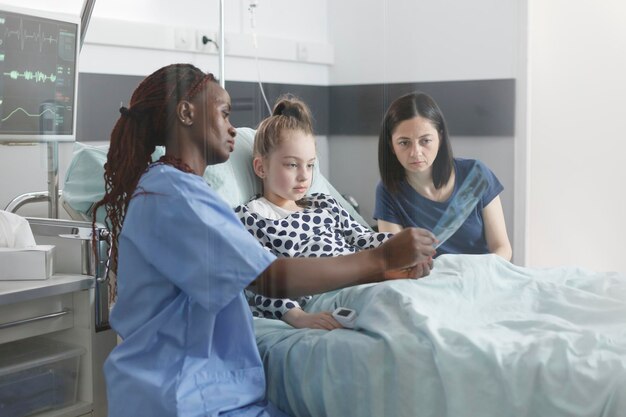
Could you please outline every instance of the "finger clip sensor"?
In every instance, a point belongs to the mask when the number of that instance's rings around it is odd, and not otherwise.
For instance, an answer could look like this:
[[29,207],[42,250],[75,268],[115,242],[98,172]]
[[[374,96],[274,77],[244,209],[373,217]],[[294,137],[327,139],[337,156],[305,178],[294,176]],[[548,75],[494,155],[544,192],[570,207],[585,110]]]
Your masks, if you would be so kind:
[[332,316],[344,327],[350,329],[354,329],[357,316],[356,311],[352,309],[340,307],[332,312]]

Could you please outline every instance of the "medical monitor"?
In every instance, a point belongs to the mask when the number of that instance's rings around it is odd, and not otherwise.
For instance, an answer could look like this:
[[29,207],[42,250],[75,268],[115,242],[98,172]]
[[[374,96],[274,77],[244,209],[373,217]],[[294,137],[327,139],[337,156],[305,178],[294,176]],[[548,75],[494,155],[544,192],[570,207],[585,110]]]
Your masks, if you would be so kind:
[[75,139],[76,131],[76,107],[78,72],[77,59],[79,50],[80,24],[79,17],[61,15],[49,12],[0,5],[0,142],[28,142],[71,141]]

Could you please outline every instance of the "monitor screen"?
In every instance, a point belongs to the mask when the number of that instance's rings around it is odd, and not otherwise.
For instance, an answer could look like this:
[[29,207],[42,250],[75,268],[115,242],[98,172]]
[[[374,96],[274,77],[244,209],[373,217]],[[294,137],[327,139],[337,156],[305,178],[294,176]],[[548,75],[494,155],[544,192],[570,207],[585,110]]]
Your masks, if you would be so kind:
[[29,12],[2,7],[0,9],[0,141],[7,142],[35,142],[57,140],[75,140],[76,117],[77,59],[80,32],[78,18],[61,18],[57,15],[47,15],[41,11]]

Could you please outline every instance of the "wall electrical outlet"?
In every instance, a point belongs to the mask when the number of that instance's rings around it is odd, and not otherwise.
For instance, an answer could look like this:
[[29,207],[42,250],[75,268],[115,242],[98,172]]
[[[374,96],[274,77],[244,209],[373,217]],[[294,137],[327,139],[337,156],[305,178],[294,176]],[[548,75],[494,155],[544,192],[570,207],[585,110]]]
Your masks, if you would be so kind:
[[218,43],[217,34],[218,33],[204,30],[196,30],[195,43],[197,52],[212,53],[217,53],[218,49],[217,45]]
[[303,43],[298,43],[297,46],[297,59],[300,61],[308,61],[309,57],[309,50],[307,45]]

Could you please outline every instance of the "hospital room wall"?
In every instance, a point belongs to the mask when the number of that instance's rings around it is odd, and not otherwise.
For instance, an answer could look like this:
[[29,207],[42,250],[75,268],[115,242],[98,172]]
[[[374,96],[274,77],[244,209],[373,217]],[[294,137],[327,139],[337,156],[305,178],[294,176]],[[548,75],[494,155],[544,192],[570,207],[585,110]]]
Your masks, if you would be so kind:
[[[470,2],[451,0],[435,2],[419,1],[348,0],[339,2],[329,2],[329,15],[331,39],[336,51],[335,63],[330,70],[330,82],[331,86],[360,85],[364,90],[375,84],[384,92],[399,84],[408,85],[413,84],[432,95],[439,104],[461,100],[468,101],[468,107],[447,114],[455,156],[480,159],[494,171],[505,187],[502,197],[508,232],[514,247],[514,259],[519,262],[523,257],[523,245],[516,240],[514,210],[515,198],[514,144],[515,96],[516,80],[518,73],[519,15],[520,1],[474,0]],[[377,140],[378,128],[374,128],[371,133],[329,135],[330,175],[333,183],[340,189],[350,191],[360,203],[364,217],[371,221],[375,197],[375,187],[379,178],[377,164]],[[480,83],[477,92],[492,89],[498,94],[505,94],[506,109],[487,109],[492,113],[484,114],[485,104],[480,97],[474,106],[459,88],[465,84]],[[511,124],[503,129],[481,126],[476,129],[458,128],[454,126],[454,117],[463,117],[463,112],[485,118],[483,123],[493,125],[505,117]],[[378,121],[382,120],[385,106],[380,106],[376,113],[364,116]]]
[[527,201],[528,213],[527,226],[528,264],[534,266],[573,264],[596,270],[610,270],[626,273],[626,262],[624,236],[626,232],[626,194],[624,190],[626,159],[626,122],[624,100],[626,93],[626,24],[626,3],[619,0],[608,0],[600,2],[582,2],[529,0],[528,7],[527,119]]
[[[483,158],[505,183],[505,212],[513,239],[516,262],[536,266],[576,263],[594,269],[626,271],[623,247],[625,201],[621,183],[625,149],[622,141],[625,121],[620,97],[624,97],[624,57],[614,52],[624,50],[625,29],[617,23],[625,17],[624,7],[619,0],[609,0],[596,4],[530,0],[507,2],[489,0],[428,2],[367,0],[292,2],[288,0],[259,1],[258,32],[263,35],[331,44],[335,49],[333,66],[282,60],[260,59],[260,68],[263,81],[340,87],[344,85],[469,80],[515,79],[515,131],[513,135],[452,135],[456,155]],[[328,147],[330,180],[342,190],[356,196],[367,215],[373,209],[373,187],[378,179],[375,167],[376,136],[371,134],[329,136]],[[141,75],[169,62],[192,61],[206,68],[217,68],[217,55],[178,51],[89,43],[89,34],[81,59],[81,72]],[[97,2],[94,19],[139,20],[139,24],[214,26],[218,2],[147,0],[109,0]],[[46,189],[46,156],[44,146],[0,147],[0,209],[19,193]],[[257,71],[252,57],[228,57],[226,78],[244,81],[257,81]],[[236,33],[251,33],[244,0],[228,2],[226,25]],[[71,157],[72,144],[60,145],[60,182]],[[80,11],[81,0],[54,2],[55,10],[71,13]],[[23,207],[21,215],[46,215],[45,204]],[[48,0],[30,0],[28,4],[36,8],[51,7]],[[303,13],[317,24],[299,25]],[[22,5],[23,0],[4,0],[0,3]],[[276,17],[271,16],[277,3],[282,12]],[[131,30],[125,36],[133,39]]]
[[[576,265],[596,270],[626,271],[623,237],[626,232],[626,194],[622,191],[626,158],[624,105],[626,58],[620,51],[626,50],[626,6],[617,0],[598,3],[560,1],[522,0],[515,2],[484,1],[460,2],[367,2],[367,8],[356,1],[333,2],[329,7],[332,41],[337,51],[335,64],[330,71],[330,85],[354,84],[424,82],[439,80],[515,78],[515,134],[508,137],[452,137],[456,155],[474,155],[488,163],[512,193],[513,205],[505,204],[509,229],[513,226],[514,262],[534,267]],[[377,173],[365,168],[375,164],[376,135],[338,135],[329,137],[331,179],[338,187],[352,190],[368,213],[373,207],[373,185],[377,180]],[[349,20],[350,31],[343,30]],[[357,12],[360,19],[350,19]]]
[[[144,76],[161,66],[176,62],[189,62],[218,74],[218,58],[216,53],[198,53],[194,45],[187,50],[174,47],[174,37],[166,39],[158,34],[181,28],[194,31],[199,28],[215,33],[219,26],[219,1],[180,0],[174,3],[166,0],[102,0],[96,2],[85,43],[80,55],[80,74],[113,76],[112,83],[119,76],[126,84],[129,77]],[[326,51],[328,40],[326,1],[296,2],[285,0],[260,1],[256,11],[256,26],[253,30],[247,7],[249,0],[225,1],[225,20],[227,39],[233,41],[226,59],[226,79],[247,82],[257,82],[259,75],[265,83],[316,85],[328,86],[328,64],[316,62],[313,53],[317,50]],[[26,146],[0,146],[0,210],[16,196],[27,192],[47,190],[47,154],[45,145]],[[83,0],[67,0],[52,3],[45,0],[29,0],[28,7],[79,16]],[[294,47],[297,42],[311,47],[308,57],[266,59],[262,55]],[[64,177],[72,155],[73,143],[60,143],[59,148],[59,182],[62,189]],[[24,205],[17,213],[26,216],[47,216],[47,203]],[[86,131],[77,139],[93,145],[106,144],[108,140],[106,133]],[[318,137],[322,172],[328,173],[327,143],[325,134]],[[253,54],[251,33],[259,34],[259,52],[258,69]],[[23,6],[23,0],[0,0],[0,4]],[[111,129],[117,114],[116,107],[102,117],[111,119]],[[303,16],[315,25],[302,25]],[[59,209],[60,217],[67,217],[63,209]],[[131,97],[129,89],[125,102]]]

